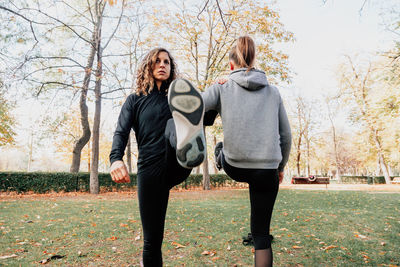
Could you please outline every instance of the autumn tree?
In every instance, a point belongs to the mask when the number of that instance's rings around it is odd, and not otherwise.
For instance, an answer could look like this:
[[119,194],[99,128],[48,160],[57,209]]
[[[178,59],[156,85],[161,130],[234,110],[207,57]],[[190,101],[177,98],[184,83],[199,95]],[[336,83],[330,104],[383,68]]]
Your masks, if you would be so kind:
[[[279,14],[268,5],[257,1],[230,0],[228,1],[174,1],[169,10],[155,9],[152,19],[155,32],[159,32],[164,38],[161,44],[166,43],[174,50],[174,54],[180,59],[180,70],[185,70],[184,75],[192,81],[199,89],[203,90],[228,70],[228,55],[237,37],[246,33],[255,39],[258,53],[257,60],[259,67],[266,72],[270,80],[288,80],[289,74],[287,63],[288,57],[272,46],[278,42],[287,42],[293,40],[293,34],[285,30],[279,18]],[[203,164],[203,187],[209,190],[208,159]]]
[[352,119],[361,126],[369,133],[370,139],[369,145],[373,146],[375,149],[377,161],[384,176],[387,184],[391,183],[388,165],[387,152],[384,148],[384,137],[388,130],[385,126],[386,120],[382,120],[381,114],[383,102],[379,101],[379,95],[386,95],[385,84],[380,77],[381,72],[381,68],[370,61],[363,61],[358,58],[353,59],[352,57],[346,55],[346,61],[340,67],[341,71],[340,80],[342,94],[347,96],[347,102],[353,106]]
[[5,145],[14,143],[14,138],[15,134],[14,129],[15,124],[15,120],[11,114],[10,112],[12,108],[12,104],[8,101],[7,100],[5,96],[5,92],[3,88],[3,84],[0,79],[0,146],[4,146]]
[[[340,138],[339,138],[337,129],[335,121],[336,114],[338,113],[340,105],[339,104],[339,100],[337,96],[335,97],[325,97],[325,105],[327,109],[327,116],[329,120],[332,135],[333,151],[334,156],[335,172],[336,179],[340,182],[341,182],[341,173],[339,159],[339,146]],[[328,145],[331,142],[327,142]]]
[[[290,123],[292,130],[292,134],[293,144],[291,152],[291,157],[295,162],[295,168],[298,176],[302,174],[301,168],[303,165],[308,176],[310,172],[310,160],[311,156],[310,152],[314,125],[313,123],[313,119],[316,115],[315,109],[311,102],[306,100],[303,96],[299,95],[295,99],[288,109]],[[304,156],[304,161],[302,157],[302,156]],[[304,162],[302,165],[302,160]]]

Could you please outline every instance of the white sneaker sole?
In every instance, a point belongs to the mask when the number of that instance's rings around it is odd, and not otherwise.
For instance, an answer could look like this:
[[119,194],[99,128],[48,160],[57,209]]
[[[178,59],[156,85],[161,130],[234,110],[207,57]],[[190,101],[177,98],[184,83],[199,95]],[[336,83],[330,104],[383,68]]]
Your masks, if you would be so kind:
[[203,126],[204,105],[200,93],[193,87],[189,81],[182,79],[177,79],[171,83],[168,93],[168,100],[176,128],[177,146],[177,160],[184,168],[192,168],[198,166],[204,161],[206,154],[205,140]]

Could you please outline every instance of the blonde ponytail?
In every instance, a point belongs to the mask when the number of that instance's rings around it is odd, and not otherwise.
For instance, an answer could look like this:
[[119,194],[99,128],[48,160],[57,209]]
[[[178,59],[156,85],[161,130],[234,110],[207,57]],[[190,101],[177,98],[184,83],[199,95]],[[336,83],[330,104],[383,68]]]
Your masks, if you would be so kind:
[[248,71],[252,68],[253,68],[255,56],[255,46],[254,42],[251,37],[247,36],[242,36],[237,39],[236,43],[233,47],[229,55],[229,59],[234,61],[236,65],[240,67],[240,68],[244,68],[247,67],[247,71]]

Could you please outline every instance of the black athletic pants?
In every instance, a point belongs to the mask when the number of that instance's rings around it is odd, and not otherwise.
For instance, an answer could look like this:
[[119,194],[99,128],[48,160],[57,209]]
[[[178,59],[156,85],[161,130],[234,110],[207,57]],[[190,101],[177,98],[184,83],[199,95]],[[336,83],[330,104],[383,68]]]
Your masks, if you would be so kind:
[[175,128],[171,120],[167,122],[166,133],[166,151],[164,160],[161,160],[153,165],[142,168],[138,170],[138,191],[139,207],[142,224],[144,245],[143,248],[143,263],[145,267],[162,266],[162,256],[161,249],[163,238],[165,218],[167,209],[169,195],[169,191],[172,187],[181,183],[187,178],[191,171],[179,165],[176,159],[176,151],[174,147],[176,147],[174,136]]
[[239,182],[247,182],[249,185],[249,189],[251,209],[251,231],[254,242],[254,246],[256,250],[271,248],[270,231],[270,225],[273,208],[279,188],[279,178],[277,169],[249,169],[239,168],[229,165],[225,160],[223,153],[221,152],[222,166],[226,173],[228,175],[233,179]]

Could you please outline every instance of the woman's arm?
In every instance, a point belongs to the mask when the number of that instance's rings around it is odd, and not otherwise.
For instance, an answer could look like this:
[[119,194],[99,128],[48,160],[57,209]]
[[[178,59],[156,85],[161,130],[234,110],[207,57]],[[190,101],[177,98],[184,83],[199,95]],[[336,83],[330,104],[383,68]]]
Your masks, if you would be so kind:
[[133,122],[134,112],[133,114],[134,98],[135,95],[130,95],[126,100],[121,109],[118,120],[116,129],[114,133],[111,152],[110,153],[110,164],[118,160],[122,160],[132,126]]
[[291,130],[289,122],[286,111],[282,102],[282,100],[280,97],[279,114],[279,126],[280,144],[282,156],[282,160],[278,168],[279,171],[282,172],[288,160],[290,152],[291,146],[292,137],[291,134]]
[[206,89],[206,91],[201,93],[204,103],[205,107],[205,111],[213,110],[220,111],[220,87],[223,85],[218,84],[214,84],[212,85]]
[[110,161],[111,165],[110,172],[112,180],[118,183],[128,182],[129,184],[130,180],[128,171],[123,161],[122,161],[129,136],[132,127],[134,114],[133,109],[134,103],[134,99],[135,95],[130,95],[126,100],[124,104],[121,109],[113,139],[112,148],[110,154]]

